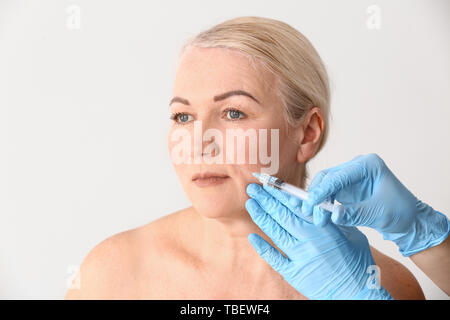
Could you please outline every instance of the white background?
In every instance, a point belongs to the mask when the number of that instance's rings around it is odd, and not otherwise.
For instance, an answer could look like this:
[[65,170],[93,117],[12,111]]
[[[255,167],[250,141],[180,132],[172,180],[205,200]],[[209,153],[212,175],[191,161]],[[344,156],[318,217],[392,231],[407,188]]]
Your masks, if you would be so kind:
[[[0,1],[0,298],[62,299],[76,267],[96,244],[113,234],[136,227],[189,205],[169,160],[166,139],[169,123],[168,103],[171,98],[177,55],[186,38],[227,19],[244,15],[269,17],[284,21],[301,31],[315,46],[328,68],[332,87],[332,121],[329,141],[322,152],[310,165],[311,177],[319,170],[349,160],[357,155],[372,152],[378,153],[399,178],[416,196],[442,212],[450,213],[450,161],[450,78],[450,1],[293,1],[234,1],[120,1],[102,0]],[[399,254],[394,244],[386,242],[375,232],[363,229],[375,247],[406,265],[417,277],[428,299],[449,299],[446,295],[406,258]],[[381,10],[381,27],[378,31],[366,27],[369,5],[377,5]],[[80,29],[70,29],[68,5],[77,5],[81,11]]]

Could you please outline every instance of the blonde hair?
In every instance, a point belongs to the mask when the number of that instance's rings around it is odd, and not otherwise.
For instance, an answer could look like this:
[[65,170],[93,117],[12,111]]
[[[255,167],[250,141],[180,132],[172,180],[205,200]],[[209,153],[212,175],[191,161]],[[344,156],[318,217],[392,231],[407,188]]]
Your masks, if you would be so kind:
[[[188,46],[207,48],[219,47],[237,50],[247,55],[255,66],[255,61],[275,75],[277,89],[276,91],[282,102],[288,124],[295,128],[303,120],[304,116],[313,106],[321,108],[324,120],[324,125],[320,142],[316,154],[321,150],[326,141],[328,134],[330,99],[329,79],[324,65],[320,57],[308,39],[297,30],[284,22],[268,18],[248,16],[228,20],[198,34],[187,41],[182,48],[180,56]],[[303,187],[307,173],[304,167],[304,177],[300,183]]]

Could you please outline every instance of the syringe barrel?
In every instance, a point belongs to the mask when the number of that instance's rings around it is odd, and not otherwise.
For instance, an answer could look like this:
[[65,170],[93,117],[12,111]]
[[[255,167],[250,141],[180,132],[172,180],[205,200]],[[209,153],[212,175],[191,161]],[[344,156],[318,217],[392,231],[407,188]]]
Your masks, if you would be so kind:
[[281,189],[301,199],[302,200],[307,200],[308,198],[308,192],[305,191],[288,183],[284,182],[281,187]]
[[[309,193],[300,188],[290,184],[283,181],[282,185],[278,185],[279,188],[299,198],[304,201],[308,199],[309,195]],[[318,206],[327,211],[331,213],[338,204],[334,204],[327,200],[319,204]]]

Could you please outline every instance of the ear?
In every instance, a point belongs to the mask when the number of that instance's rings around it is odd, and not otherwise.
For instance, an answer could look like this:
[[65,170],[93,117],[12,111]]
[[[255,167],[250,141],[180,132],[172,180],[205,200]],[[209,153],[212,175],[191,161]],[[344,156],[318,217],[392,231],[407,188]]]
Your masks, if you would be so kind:
[[300,131],[297,136],[299,139],[299,145],[297,153],[297,161],[301,163],[305,163],[309,160],[315,155],[317,151],[323,134],[324,126],[323,114],[320,108],[316,107],[312,107],[305,116],[304,120],[302,124],[298,129]]

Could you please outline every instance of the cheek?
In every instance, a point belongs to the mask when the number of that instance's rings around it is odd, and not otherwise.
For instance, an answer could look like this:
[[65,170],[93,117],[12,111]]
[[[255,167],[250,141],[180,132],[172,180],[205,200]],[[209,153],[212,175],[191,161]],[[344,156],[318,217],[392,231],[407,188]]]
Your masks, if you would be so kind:
[[298,146],[296,142],[293,137],[288,136],[287,131],[285,130],[281,131],[280,129],[280,143],[279,147],[280,153],[280,163],[292,162],[296,162],[296,155],[298,150]]
[[191,163],[192,152],[193,148],[192,143],[193,143],[192,134],[192,130],[191,126],[187,125],[186,126],[174,127],[174,126],[170,129],[167,140],[169,154],[172,164],[176,166],[183,164],[187,164]]
[[178,142],[174,141],[173,140],[173,134],[174,130],[173,127],[171,127],[168,133],[167,139],[167,143],[169,154],[170,156],[171,151],[176,144]]

